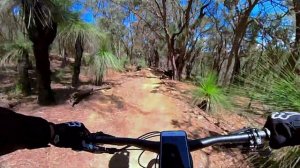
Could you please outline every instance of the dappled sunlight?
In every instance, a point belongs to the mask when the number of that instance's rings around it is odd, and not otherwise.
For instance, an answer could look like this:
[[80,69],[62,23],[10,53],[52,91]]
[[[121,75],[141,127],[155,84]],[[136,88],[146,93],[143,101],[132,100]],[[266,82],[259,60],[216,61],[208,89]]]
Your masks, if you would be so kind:
[[144,97],[143,97],[138,101],[141,109],[144,111],[149,112],[159,112],[163,113],[170,112],[176,109],[174,107],[174,102],[171,102],[168,97],[165,96],[161,94],[155,93],[151,93],[149,94],[148,94]]
[[135,88],[137,88],[131,93],[133,97],[134,95],[134,99],[133,103],[137,105],[142,111],[147,112],[153,112],[162,114],[163,113],[168,113],[177,109],[174,108],[174,102],[172,102],[170,98],[160,93],[152,92],[160,86],[159,83],[161,81],[155,78],[151,78],[149,79],[142,79],[138,82],[134,83],[130,82],[129,81],[130,85],[135,85],[130,87]]
[[149,78],[151,79],[144,80],[143,83],[140,84],[141,88],[144,90],[150,91],[156,88],[157,87],[159,87],[159,83],[158,85],[159,80],[155,78]]
[[92,122],[98,119],[99,119],[100,115],[99,117],[99,114],[98,114],[94,112],[94,113],[89,114],[87,118],[87,122]]

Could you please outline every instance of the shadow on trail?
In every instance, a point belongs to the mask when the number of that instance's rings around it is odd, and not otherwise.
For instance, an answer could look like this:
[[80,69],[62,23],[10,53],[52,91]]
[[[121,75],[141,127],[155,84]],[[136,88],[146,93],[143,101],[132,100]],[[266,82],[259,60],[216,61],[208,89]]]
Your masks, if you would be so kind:
[[[83,104],[85,102],[87,102],[92,104],[95,103],[90,100],[95,100],[96,102],[107,103],[113,104],[117,109],[123,109],[125,105],[124,101],[121,97],[111,94],[113,95],[105,95],[98,91],[94,92],[92,94],[85,97],[77,103],[75,103],[77,104],[73,107],[76,108],[76,106]],[[55,88],[57,89],[53,89],[55,97],[56,103],[55,105],[59,105],[67,103],[70,103],[70,107],[71,105],[70,101],[71,99],[71,95],[77,91],[76,89],[70,88]]]
[[[185,130],[188,135],[189,138],[192,139],[197,139],[212,136],[217,136],[221,135],[221,134],[212,130],[206,129],[200,126],[199,126],[193,122],[191,117],[187,118],[189,119],[173,120],[171,121],[172,125],[176,128],[183,130]],[[207,152],[205,150],[201,150],[201,153],[202,151],[204,158],[205,156],[206,163],[205,167],[210,167],[210,155],[212,155],[214,153],[219,153],[223,152],[232,157],[236,157],[239,155],[233,151],[239,151],[239,149],[238,148],[234,149],[235,148],[227,148],[226,145],[222,145],[218,146],[214,146],[210,147],[214,150]],[[192,128],[194,129],[189,129]]]
[[[108,167],[111,168],[129,168],[129,162],[130,152],[128,151],[122,151],[120,152],[119,152],[113,155],[114,156],[110,159]],[[159,161],[156,159],[152,159],[148,164],[146,167],[147,168],[151,168],[158,167],[158,165]]]
[[124,151],[114,154],[112,158],[110,159],[108,167],[111,168],[129,168],[129,161],[130,153],[127,151]]
[[[98,94],[94,94],[92,95],[85,100],[96,100],[96,102],[100,102],[104,104],[109,104],[113,105],[107,108],[109,108],[114,107],[118,109],[122,109],[126,106],[125,105],[123,98],[115,95],[114,94],[110,95]],[[88,102],[91,103],[93,102]]]
[[64,104],[70,99],[70,95],[76,91],[75,89],[69,88],[57,88],[53,89],[53,90],[56,102],[56,105]]

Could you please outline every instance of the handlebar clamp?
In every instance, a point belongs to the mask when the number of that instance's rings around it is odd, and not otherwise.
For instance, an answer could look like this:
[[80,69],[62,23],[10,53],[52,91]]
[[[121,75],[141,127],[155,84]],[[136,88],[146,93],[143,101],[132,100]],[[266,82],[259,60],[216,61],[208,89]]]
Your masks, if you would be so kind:
[[[246,128],[242,129],[231,134],[248,134],[249,138],[249,144],[242,145],[244,146],[242,147],[246,149],[246,151],[250,151],[249,150],[253,152],[257,151],[263,148],[264,146],[264,144],[262,136],[259,134],[260,130],[255,128]],[[269,134],[266,132],[265,130],[266,134]]]
[[264,146],[263,141],[261,137],[258,133],[258,129],[252,129],[254,128],[250,129],[249,128],[248,133],[251,138],[249,142],[250,142],[250,143],[249,147],[251,151],[255,151],[259,149],[262,149]]

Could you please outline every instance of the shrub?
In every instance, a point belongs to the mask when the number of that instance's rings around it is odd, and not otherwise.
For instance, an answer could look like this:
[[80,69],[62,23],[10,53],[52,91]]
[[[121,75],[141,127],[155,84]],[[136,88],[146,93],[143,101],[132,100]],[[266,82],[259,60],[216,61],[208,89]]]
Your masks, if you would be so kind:
[[89,68],[90,72],[94,75],[94,81],[96,85],[101,85],[103,81],[103,78],[109,67],[110,68],[118,70],[122,70],[122,68],[119,59],[110,52],[105,50],[100,50],[99,52],[92,56],[91,57],[89,64],[90,65]]
[[206,111],[217,111],[217,107],[219,107],[230,108],[231,106],[230,100],[223,88],[219,87],[217,83],[218,79],[216,74],[214,73],[208,73],[207,75],[201,78],[199,76],[198,79],[199,87],[195,90],[193,95],[194,99],[194,103],[196,103],[198,107]]

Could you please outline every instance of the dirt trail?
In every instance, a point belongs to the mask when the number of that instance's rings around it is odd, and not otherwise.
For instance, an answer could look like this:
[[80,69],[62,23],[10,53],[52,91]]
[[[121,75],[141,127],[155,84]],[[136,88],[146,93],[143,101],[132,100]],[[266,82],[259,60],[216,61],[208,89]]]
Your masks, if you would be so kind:
[[[190,138],[194,138],[223,133],[227,130],[234,130],[247,125],[247,121],[235,114],[226,114],[226,116],[218,116],[212,117],[200,110],[190,105],[187,93],[191,86],[181,83],[166,80],[162,81],[156,77],[148,70],[143,70],[139,72],[132,72],[124,74],[113,74],[106,80],[113,85],[112,89],[96,93],[87,99],[81,102],[73,108],[64,100],[60,105],[49,107],[41,107],[32,102],[17,106],[16,110],[22,113],[39,116],[56,123],[68,121],[81,121],[93,132],[100,131],[117,136],[132,137],[137,137],[145,133],[152,131],[173,130],[182,129],[188,132]],[[63,167],[70,168],[76,167],[89,168],[117,168],[128,167],[133,168],[138,167],[138,161],[139,151],[131,151],[128,153],[117,154],[113,156],[108,154],[92,154],[84,152],[77,152],[67,149],[63,149],[52,147],[48,148],[31,150],[20,150],[0,158],[0,167],[36,168],[40,167],[53,168]],[[210,147],[193,153],[194,163],[195,167],[227,168],[231,167],[247,167],[247,163],[244,156],[236,151],[223,151]],[[157,155],[146,152],[142,157],[142,164],[146,166],[150,160],[154,159]],[[54,84],[53,87],[59,90],[64,90],[63,86],[59,84]],[[233,123],[227,122],[235,120]]]

